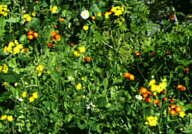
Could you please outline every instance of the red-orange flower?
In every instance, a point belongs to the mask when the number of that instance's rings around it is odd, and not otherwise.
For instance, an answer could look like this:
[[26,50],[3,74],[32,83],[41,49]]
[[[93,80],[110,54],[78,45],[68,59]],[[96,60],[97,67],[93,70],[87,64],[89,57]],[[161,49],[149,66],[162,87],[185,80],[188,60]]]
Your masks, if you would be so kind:
[[181,91],[185,91],[186,89],[187,88],[183,85],[179,84],[178,86],[177,84],[177,88]]

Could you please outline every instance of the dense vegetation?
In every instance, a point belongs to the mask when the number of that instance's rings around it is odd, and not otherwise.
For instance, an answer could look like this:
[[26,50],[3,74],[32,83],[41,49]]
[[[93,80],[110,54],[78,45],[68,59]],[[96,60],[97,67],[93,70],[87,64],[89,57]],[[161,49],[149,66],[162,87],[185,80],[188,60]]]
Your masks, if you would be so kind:
[[190,1],[160,0],[90,0],[75,0],[71,1],[63,0],[1,0],[0,5],[0,40],[1,44],[0,49],[0,84],[1,88],[0,101],[0,132],[4,134],[8,133],[45,134],[58,134],[62,133],[69,134],[92,134],[96,133],[107,134],[155,134],[159,133],[174,134],[192,134],[192,106],[191,102],[192,98],[192,45],[192,26],[190,13],[192,8]]

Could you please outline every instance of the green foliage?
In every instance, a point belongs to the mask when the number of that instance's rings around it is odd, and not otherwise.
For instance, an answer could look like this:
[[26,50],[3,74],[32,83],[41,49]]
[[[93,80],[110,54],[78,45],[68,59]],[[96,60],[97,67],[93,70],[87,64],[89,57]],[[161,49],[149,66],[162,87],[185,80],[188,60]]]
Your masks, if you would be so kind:
[[[8,5],[9,12],[7,16],[0,15],[0,40],[1,44],[0,55],[1,60],[0,65],[0,81],[1,85],[0,104],[0,132],[4,133],[51,134],[67,133],[65,134],[82,133],[118,134],[131,133],[147,133],[151,134],[162,133],[184,133],[189,134],[192,132],[191,115],[191,101],[192,97],[191,82],[191,48],[192,24],[188,22],[168,18],[170,13],[177,13],[169,10],[163,11],[159,18],[155,18],[156,12],[152,13],[158,6],[164,6],[167,2],[163,1],[159,3],[155,0],[154,5],[146,4],[148,1],[131,0],[133,1],[107,0],[103,1],[91,0],[72,1],[60,0],[43,1],[37,0],[20,0],[8,1],[5,0],[1,3]],[[175,116],[170,112],[171,108],[174,104],[181,108],[186,115],[182,117],[181,112],[177,112]],[[156,90],[162,86],[166,87],[160,92],[154,92],[149,84],[152,79],[157,81],[155,82]],[[147,117],[157,117],[157,124],[153,126],[149,122],[147,125]],[[84,10],[88,10],[89,16],[85,19],[81,14]],[[141,86],[147,88],[147,96],[140,91]],[[119,11],[113,11],[114,6],[119,8]],[[160,81],[166,78],[166,84]],[[178,89],[179,85],[184,87]],[[88,26],[87,30],[84,26]]]

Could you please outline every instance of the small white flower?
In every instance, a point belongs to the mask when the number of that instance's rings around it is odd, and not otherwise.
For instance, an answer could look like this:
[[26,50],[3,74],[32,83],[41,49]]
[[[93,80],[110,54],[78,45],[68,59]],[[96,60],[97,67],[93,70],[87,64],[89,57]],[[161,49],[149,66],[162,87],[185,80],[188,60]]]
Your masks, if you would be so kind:
[[93,111],[96,106],[91,102],[91,103],[86,105],[87,110],[88,109],[92,109]]
[[89,17],[89,11],[87,10],[83,10],[80,15],[83,19],[88,19]]
[[137,95],[134,97],[138,100],[142,100],[142,96],[141,95]]
[[18,101],[22,102],[24,100],[21,98],[17,98]]

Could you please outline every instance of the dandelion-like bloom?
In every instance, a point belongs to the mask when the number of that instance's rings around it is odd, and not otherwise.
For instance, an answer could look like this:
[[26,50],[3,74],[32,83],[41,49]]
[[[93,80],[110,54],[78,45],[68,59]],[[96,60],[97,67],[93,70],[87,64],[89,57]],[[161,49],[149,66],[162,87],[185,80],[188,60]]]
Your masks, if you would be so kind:
[[5,16],[7,16],[9,11],[10,11],[7,7],[7,5],[0,5],[0,15]]
[[110,12],[106,12],[104,15],[106,19],[109,19],[109,16],[113,13],[109,11]]
[[24,45],[20,44],[19,43],[16,39],[15,41],[9,42],[8,46],[5,46],[3,49],[4,53],[6,53],[17,54],[21,52],[23,48],[23,46]]
[[13,116],[12,115],[8,115],[7,118],[7,120],[11,122],[12,120],[13,122]]
[[28,14],[24,14],[23,17],[24,21],[27,22],[28,22],[32,21],[32,17]]
[[149,89],[153,92],[155,92],[159,93],[166,89],[167,85],[167,81],[168,80],[164,79],[158,84],[156,84],[156,82],[153,78],[149,83],[148,85],[152,88]]
[[81,82],[80,84],[79,82],[76,86],[76,89],[79,90],[82,88]]
[[9,70],[7,65],[5,64],[4,64],[0,66],[0,71],[4,73],[7,73],[8,71]]
[[102,15],[102,13],[100,12],[96,14],[98,15],[96,16],[101,17]]
[[89,18],[89,11],[87,10],[83,10],[80,15],[84,20],[85,18],[85,20]]
[[24,92],[23,91],[21,95],[23,98],[27,97],[27,92],[25,91]]
[[44,66],[43,65],[39,65],[36,67],[36,71],[41,72],[44,70]]
[[148,120],[144,123],[150,126],[157,126],[158,122],[158,118],[153,116],[148,116],[147,119]]
[[182,118],[184,118],[186,116],[185,112],[181,111],[183,112],[179,112],[179,116]]
[[114,6],[116,7],[112,7],[111,12],[112,12],[117,16],[119,16],[123,14],[124,10],[124,8],[120,6]]
[[33,96],[29,98],[29,102],[33,102],[35,99]]
[[87,31],[89,28],[89,26],[88,25],[84,25],[83,28],[83,30]]
[[82,46],[78,48],[79,52],[81,53],[85,53],[86,52],[86,48],[83,46]]
[[36,99],[38,98],[38,92],[33,92],[32,97]]
[[56,6],[54,6],[50,8],[51,13],[53,14],[58,13],[58,7]]
[[6,120],[7,119],[7,115],[1,115],[0,120]]
[[73,54],[77,57],[81,56],[79,55],[81,54],[77,51],[74,51]]
[[36,70],[38,74],[38,76],[41,76],[42,72],[43,74],[44,66],[42,65],[38,65],[36,68]]

